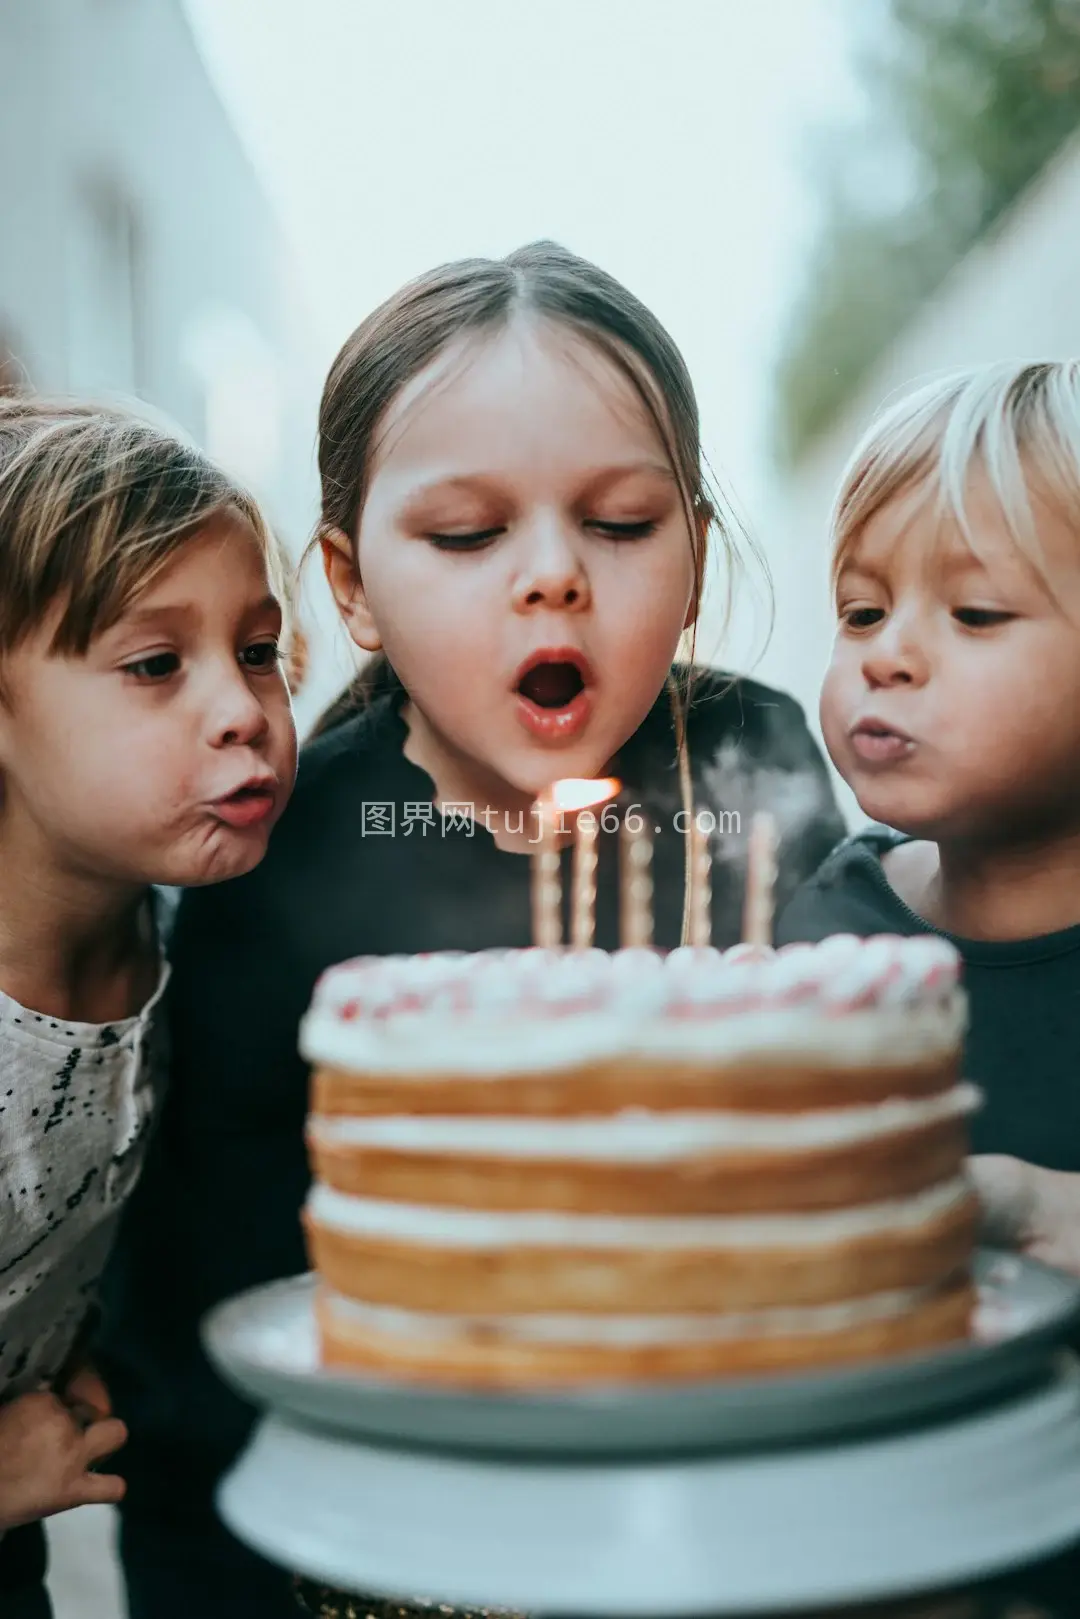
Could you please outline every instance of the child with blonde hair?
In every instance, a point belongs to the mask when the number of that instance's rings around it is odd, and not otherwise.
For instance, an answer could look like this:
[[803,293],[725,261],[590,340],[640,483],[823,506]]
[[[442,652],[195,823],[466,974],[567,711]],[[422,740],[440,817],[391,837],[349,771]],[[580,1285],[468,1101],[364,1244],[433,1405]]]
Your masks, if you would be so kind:
[[843,844],[792,900],[779,923],[783,940],[813,939],[837,932],[948,935],[962,954],[972,1013],[965,1072],[984,1090],[985,1107],[974,1123],[974,1172],[987,1205],[989,1235],[1080,1273],[1080,719],[1080,361],[992,365],[933,383],[895,403],[872,424],[844,472],[833,516],[833,572],[838,628],[821,700],[821,723],[831,758],[876,826]]
[[48,1615],[40,1518],[81,1504],[118,1501],[124,1484],[97,1466],[125,1442],[125,1428],[111,1415],[106,1388],[84,1359],[97,1288],[120,1211],[137,1180],[164,1071],[158,1012],[168,973],[162,957],[161,908],[153,886],[203,885],[249,871],[261,858],[292,784],[296,741],[279,656],[281,617],[271,544],[255,504],[200,454],[158,429],[119,412],[17,399],[0,402],[0,1079],[0,1609],[8,1619]]

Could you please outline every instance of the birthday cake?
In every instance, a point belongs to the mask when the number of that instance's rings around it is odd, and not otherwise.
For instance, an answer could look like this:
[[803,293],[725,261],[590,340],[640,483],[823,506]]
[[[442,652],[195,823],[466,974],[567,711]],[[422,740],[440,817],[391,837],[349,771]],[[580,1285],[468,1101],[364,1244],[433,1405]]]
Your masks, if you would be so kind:
[[964,1175],[968,1117],[977,1096],[957,1075],[966,1012],[955,953],[940,939],[840,938],[778,950],[513,951],[356,960],[324,974],[302,1029],[302,1049],[313,1070],[308,1140],[314,1180],[304,1214],[324,1363],[444,1384],[525,1389],[613,1381],[659,1382],[817,1367],[919,1351],[966,1337],[975,1300],[969,1274],[978,1210]]

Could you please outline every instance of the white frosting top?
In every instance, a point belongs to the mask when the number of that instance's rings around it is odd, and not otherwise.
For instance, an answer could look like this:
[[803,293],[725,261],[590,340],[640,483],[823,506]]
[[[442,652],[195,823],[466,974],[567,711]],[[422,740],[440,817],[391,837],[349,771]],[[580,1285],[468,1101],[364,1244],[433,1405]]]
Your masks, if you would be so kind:
[[420,1115],[382,1117],[352,1116],[312,1117],[308,1135],[316,1145],[375,1148],[390,1151],[556,1161],[600,1161],[612,1163],[662,1163],[735,1149],[768,1151],[840,1145],[893,1135],[940,1120],[964,1116],[977,1107],[980,1093],[972,1086],[964,1083],[932,1097],[912,1099],[897,1098],[871,1105],[789,1113],[756,1114],[747,1112],[653,1112],[639,1108],[601,1117],[567,1118],[439,1117]]
[[493,1250],[524,1247],[607,1249],[695,1249],[811,1247],[863,1236],[917,1229],[962,1202],[969,1194],[966,1180],[958,1178],[906,1198],[824,1212],[769,1215],[621,1216],[539,1211],[487,1211],[418,1205],[359,1198],[317,1183],[308,1195],[307,1212],[313,1221],[331,1230],[395,1242],[451,1248]]
[[728,951],[681,949],[663,955],[650,951],[501,951],[365,958],[332,969],[322,976],[301,1032],[301,1051],[310,1062],[417,1077],[442,1072],[476,1075],[538,1071],[625,1054],[655,1057],[811,1055],[849,1065],[878,1060],[902,1063],[948,1054],[963,1036],[966,1003],[958,988],[959,958],[948,942],[935,937],[859,939],[840,935],[816,945],[793,945],[776,952],[740,946]]

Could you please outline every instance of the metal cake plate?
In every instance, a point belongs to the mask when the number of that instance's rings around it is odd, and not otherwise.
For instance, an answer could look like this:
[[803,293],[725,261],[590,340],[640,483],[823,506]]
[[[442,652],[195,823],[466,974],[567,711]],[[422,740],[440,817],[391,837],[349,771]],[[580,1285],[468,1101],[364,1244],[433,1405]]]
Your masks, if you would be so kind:
[[203,1324],[206,1351],[226,1380],[249,1401],[296,1421],[345,1436],[402,1447],[552,1458],[640,1457],[796,1446],[922,1423],[1002,1394],[1044,1374],[1051,1353],[1080,1331],[1080,1282],[1026,1259],[984,1249],[975,1262],[981,1302],[974,1340],[936,1352],[799,1375],[778,1375],[663,1386],[622,1385],[523,1394],[430,1388],[416,1381],[324,1370],[319,1364],[313,1309],[314,1277],[300,1276],[253,1290],[217,1308]]
[[949,1590],[1052,1554],[1080,1538],[1080,1376],[1072,1356],[1050,1357],[1044,1379],[989,1404],[904,1433],[864,1436],[825,1446],[720,1455],[569,1461],[480,1457],[389,1449],[268,1417],[217,1495],[219,1510],[233,1532],[278,1565],[347,1591],[552,1616],[656,1616],[796,1614]]

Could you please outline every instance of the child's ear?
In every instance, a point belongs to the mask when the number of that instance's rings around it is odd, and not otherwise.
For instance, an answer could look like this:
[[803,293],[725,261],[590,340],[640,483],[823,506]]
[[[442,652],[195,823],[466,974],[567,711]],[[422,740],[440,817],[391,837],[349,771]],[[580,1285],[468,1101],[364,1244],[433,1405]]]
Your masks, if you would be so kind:
[[351,639],[362,650],[372,652],[381,650],[382,643],[367,603],[355,557],[352,543],[344,532],[336,528],[323,528],[319,538],[325,574],[331,591]]

